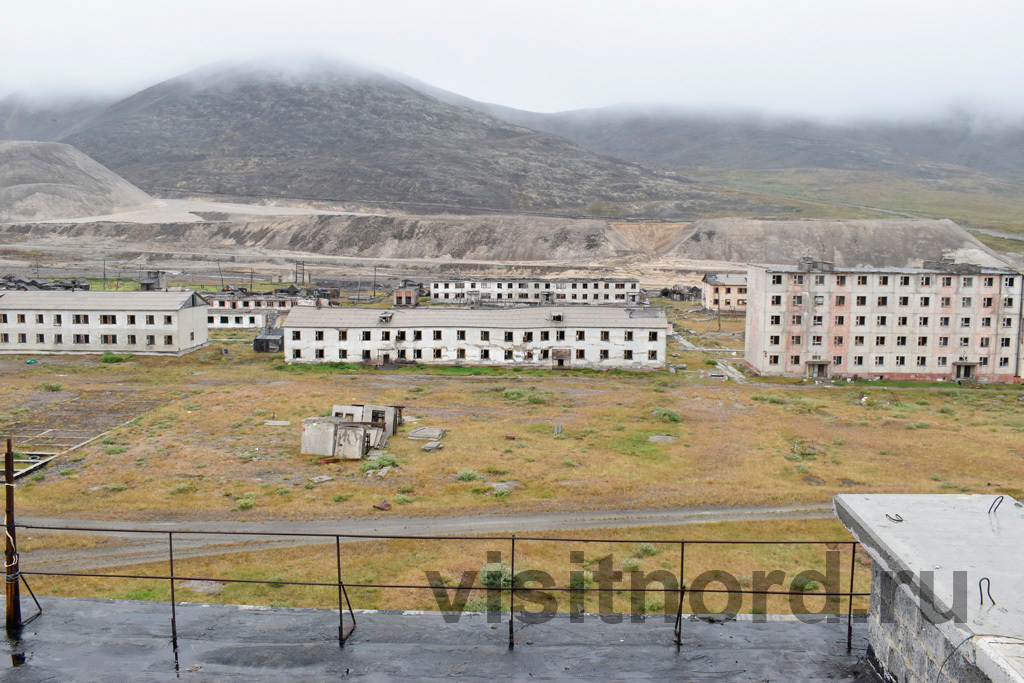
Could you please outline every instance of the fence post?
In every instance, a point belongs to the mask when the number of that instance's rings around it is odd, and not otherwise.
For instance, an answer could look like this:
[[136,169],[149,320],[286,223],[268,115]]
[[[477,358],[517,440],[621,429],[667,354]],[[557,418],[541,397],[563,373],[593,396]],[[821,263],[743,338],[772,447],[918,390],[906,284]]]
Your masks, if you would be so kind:
[[680,546],[680,561],[679,594],[676,621],[674,630],[677,649],[681,646],[682,614],[685,591],[685,539],[681,539]]
[[6,633],[12,638],[18,636],[22,627],[22,621],[20,599],[20,580],[19,559],[16,546],[16,538],[14,496],[14,459],[12,438],[7,438],[6,445],[4,468],[5,474],[5,512],[6,542],[5,555]]
[[850,572],[848,610],[847,649],[848,653],[852,651],[852,621],[854,582],[854,577],[856,562],[856,557],[857,541],[851,543],[851,559]]
[[340,552],[340,538],[337,534],[335,537],[336,543],[336,560],[337,572],[338,594],[339,616],[339,629],[338,633],[339,641],[339,646],[344,646],[344,637],[343,616],[344,610],[342,586]]
[[514,603],[515,581],[515,534],[511,534],[511,570],[510,593],[510,609],[509,632],[509,641],[508,646],[510,650],[514,648],[515,644],[514,639]]
[[176,621],[176,611],[175,588],[174,571],[173,548],[173,531],[168,531],[169,553],[169,564],[170,588],[172,611],[172,619],[171,623],[172,629],[172,637],[176,643],[177,638]]

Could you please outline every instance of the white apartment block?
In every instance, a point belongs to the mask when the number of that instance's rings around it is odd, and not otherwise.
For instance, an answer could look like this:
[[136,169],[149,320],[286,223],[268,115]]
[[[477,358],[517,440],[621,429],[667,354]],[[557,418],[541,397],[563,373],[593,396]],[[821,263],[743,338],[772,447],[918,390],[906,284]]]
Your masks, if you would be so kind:
[[207,302],[193,291],[159,292],[34,291],[0,292],[0,353],[13,354],[125,352],[139,354],[181,355],[205,346],[208,342],[207,329]]
[[631,278],[563,279],[524,278],[455,278],[453,279],[432,281],[430,288],[431,302],[447,304],[520,305],[612,305],[635,306],[646,303],[639,281]]
[[705,310],[736,313],[745,311],[747,306],[747,273],[708,273],[702,279],[701,283],[702,305]]
[[303,307],[294,309],[284,323],[286,361],[296,363],[341,362],[384,364],[405,362],[446,365],[462,365],[649,370],[664,368],[668,324],[662,308],[580,307],[528,307],[504,309],[459,309],[436,307],[396,309],[326,308]]
[[937,381],[966,379],[984,382],[1020,382],[1022,367],[1021,319],[1024,278],[1015,270],[927,260],[922,268],[836,268],[827,262],[805,260],[795,267],[751,265],[748,272],[749,291],[746,324],[746,363],[762,375]]
[[259,329],[276,326],[281,318],[286,315],[294,306],[316,306],[317,298],[284,294],[262,293],[221,292],[204,296],[209,302],[209,310],[207,316],[207,324],[210,329]]

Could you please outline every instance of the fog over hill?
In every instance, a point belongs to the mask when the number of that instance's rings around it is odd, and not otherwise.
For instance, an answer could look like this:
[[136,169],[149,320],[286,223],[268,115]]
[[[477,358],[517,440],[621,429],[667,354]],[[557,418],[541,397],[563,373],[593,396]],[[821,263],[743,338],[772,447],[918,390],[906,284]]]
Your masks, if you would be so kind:
[[599,156],[562,137],[517,126],[472,109],[446,103],[378,73],[332,62],[284,68],[246,65],[217,65],[157,84],[102,109],[80,114],[70,134],[52,131],[61,140],[80,148],[108,167],[149,191],[181,190],[230,194],[435,204],[441,207],[478,207],[504,211],[615,212],[691,218],[706,210],[774,210],[705,190],[693,184],[658,176],[638,166]]

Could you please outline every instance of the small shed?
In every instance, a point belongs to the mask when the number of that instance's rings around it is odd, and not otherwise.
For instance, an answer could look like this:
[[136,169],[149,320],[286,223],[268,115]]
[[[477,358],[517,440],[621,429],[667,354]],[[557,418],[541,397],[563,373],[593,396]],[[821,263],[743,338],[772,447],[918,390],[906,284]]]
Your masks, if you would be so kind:
[[272,353],[281,352],[284,347],[284,330],[279,328],[273,329],[264,329],[254,340],[253,347],[255,352],[262,353]]

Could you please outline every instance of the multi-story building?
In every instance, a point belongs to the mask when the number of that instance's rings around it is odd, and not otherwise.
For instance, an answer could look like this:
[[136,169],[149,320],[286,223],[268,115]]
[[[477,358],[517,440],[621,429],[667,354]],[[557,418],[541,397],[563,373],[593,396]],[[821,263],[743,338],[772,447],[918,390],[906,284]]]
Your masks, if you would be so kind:
[[193,291],[158,292],[32,291],[0,292],[0,353],[85,353],[126,352],[137,354],[180,355],[207,345],[207,302]]
[[210,329],[260,329],[276,326],[280,318],[296,306],[316,306],[319,300],[320,305],[329,305],[327,301],[313,296],[273,293],[246,292],[235,290],[206,295],[210,306],[207,317],[207,323]]
[[747,275],[743,273],[708,273],[701,280],[701,298],[703,308],[707,310],[734,313],[744,312],[747,307]]
[[647,303],[638,280],[629,278],[563,279],[521,278],[459,278],[448,280],[436,280],[431,283],[430,292],[432,303],[498,305],[584,305],[615,305],[634,306]]
[[452,365],[500,365],[557,368],[579,367],[604,369],[617,368],[642,370],[664,368],[668,324],[661,308],[581,307],[528,307],[504,309],[456,309],[436,307],[397,309],[326,308],[304,307],[293,309],[285,322],[285,355],[287,362],[358,362],[384,364],[405,362]]
[[942,261],[925,261],[922,268],[836,268],[829,262],[806,260],[793,267],[752,265],[748,272],[749,291],[746,324],[746,363],[763,375],[856,378],[878,378],[932,381],[966,379],[987,382],[1020,382],[1022,366],[1021,318],[1024,277],[1014,270]]

